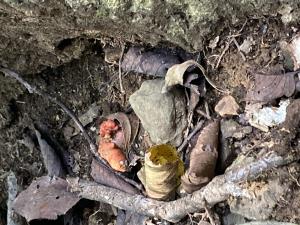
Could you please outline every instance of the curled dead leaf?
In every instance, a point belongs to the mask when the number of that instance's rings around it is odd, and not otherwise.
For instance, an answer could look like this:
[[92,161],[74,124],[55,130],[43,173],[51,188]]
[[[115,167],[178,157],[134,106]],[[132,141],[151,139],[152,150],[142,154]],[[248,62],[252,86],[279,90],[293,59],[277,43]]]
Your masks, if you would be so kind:
[[214,176],[215,172],[215,168],[218,156],[217,147],[218,149],[219,121],[213,121],[206,126],[201,132],[199,136],[197,142],[195,146],[192,150],[190,155],[190,159],[189,168],[181,178],[182,187],[187,193],[191,193],[199,189],[207,184]]
[[64,177],[65,175],[65,171],[62,164],[61,160],[53,148],[49,145],[45,139],[43,139],[41,133],[37,130],[35,130],[35,131],[37,138],[44,162],[44,166],[45,166],[48,172],[48,175],[51,176]]
[[68,182],[63,179],[56,177],[43,176],[38,178],[32,182],[28,188],[20,193],[17,197],[13,204],[13,207],[17,213],[25,217],[28,222],[35,219],[44,219],[55,220],[59,215],[63,215],[69,210],[80,200],[75,193],[72,193],[67,190],[68,186]]
[[115,113],[108,116],[107,117],[108,120],[117,121],[120,128],[120,130],[121,134],[118,134],[123,136],[124,141],[123,143],[121,142],[116,143],[121,149],[125,150],[129,147],[131,139],[131,133],[132,130],[130,121],[128,117],[125,113],[119,112],[117,113]]
[[300,69],[300,35],[296,35],[288,45],[287,43],[287,49],[293,61],[294,70],[296,70]]
[[106,167],[97,162],[94,158],[91,165],[91,175],[94,180],[98,183],[111,187],[115,188],[128,193],[131,194],[139,194],[139,191],[131,185],[119,177],[117,176],[110,170]]
[[165,76],[167,71],[172,65],[180,63],[178,57],[165,49],[156,49],[148,51],[143,48],[137,47],[131,47],[128,51],[124,56],[121,66],[124,71],[134,71],[140,73],[157,76],[161,77]]
[[254,74],[255,80],[254,88],[248,90],[246,97],[246,101],[257,102],[269,102],[275,99],[279,98],[283,96],[289,97],[293,95],[295,91],[295,74],[298,73],[297,71],[295,72],[290,72],[285,74],[275,75],[271,74],[271,75],[256,73]]
[[283,129],[289,132],[294,132],[299,128],[300,124],[300,99],[295,99],[297,100],[293,100],[289,106],[287,107],[287,111],[285,120],[281,127],[285,128]]
[[226,96],[225,96],[219,101],[215,107],[215,111],[222,117],[230,115],[238,115],[239,106],[233,97],[229,95],[228,95]]
[[183,85],[184,85],[184,75],[187,70],[192,67],[196,67],[196,68],[200,69],[200,70],[202,74],[205,78],[208,83],[217,90],[221,92],[225,92],[226,93],[227,91],[222,90],[217,87],[206,75],[205,69],[198,63],[196,61],[192,60],[188,60],[183,63],[174,65],[170,68],[168,70],[165,79],[165,84],[162,90],[162,93],[164,93],[170,90],[171,87],[178,84]]

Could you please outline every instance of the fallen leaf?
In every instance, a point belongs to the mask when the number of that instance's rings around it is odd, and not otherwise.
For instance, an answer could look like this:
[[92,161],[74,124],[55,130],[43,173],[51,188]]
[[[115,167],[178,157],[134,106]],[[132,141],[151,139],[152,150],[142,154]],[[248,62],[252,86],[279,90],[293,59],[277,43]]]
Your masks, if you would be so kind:
[[296,99],[291,102],[287,108],[286,117],[284,122],[282,125],[282,127],[286,130],[290,132],[299,128],[300,124],[300,99]]
[[183,87],[184,86],[190,89],[189,97],[188,102],[189,109],[188,110],[188,114],[191,115],[194,110],[199,102],[200,96],[204,96],[206,92],[206,88],[204,79],[199,79],[199,75],[194,73],[190,73],[189,75],[188,73],[184,79]]
[[155,49],[147,52],[144,48],[136,47],[131,47],[125,55],[124,54],[123,60],[121,65],[123,70],[128,72],[131,71],[155,76],[164,77],[168,69],[175,64],[180,63],[179,58],[171,52],[164,49]]
[[183,134],[186,129],[187,124],[186,101],[186,97],[183,90],[179,89],[174,89],[167,93],[163,94],[161,92],[165,80],[157,79],[149,80],[143,82],[139,90],[138,90],[130,96],[129,101],[134,111],[139,118],[143,127],[149,134],[151,141],[156,144],[170,143],[175,146],[179,146],[181,143],[184,135]]
[[48,174],[48,176],[52,176],[63,177],[65,176],[65,172],[61,161],[59,157],[56,153],[54,149],[48,144],[46,140],[43,139],[39,131],[37,130],[35,130],[36,135],[38,140],[39,145],[42,155],[42,157],[44,161],[44,166],[46,167]]
[[293,95],[295,91],[295,74],[298,73],[297,71],[295,72],[290,72],[285,74],[277,75],[272,75],[262,74],[258,73],[254,74],[255,80],[254,88],[248,90],[246,97],[246,101],[257,102],[269,102],[275,99],[279,98],[283,96],[289,97]]
[[217,148],[218,148],[219,121],[213,121],[206,126],[201,132],[198,138],[197,142],[195,146],[192,150],[190,155],[190,159],[189,168],[181,178],[182,187],[187,193],[191,193],[199,189],[204,186],[214,177],[214,173],[217,160],[218,156]]
[[239,106],[233,97],[229,95],[225,96],[219,101],[215,107],[215,110],[220,116],[225,117],[225,116],[238,115]]
[[132,113],[128,115],[129,120],[131,125],[131,133],[130,142],[129,145],[130,143],[130,147],[135,140],[138,134],[140,127],[140,121],[136,114],[134,113]]
[[175,196],[175,191],[180,182],[180,177],[183,173],[183,163],[178,156],[175,148],[170,145],[164,144],[151,147],[148,151],[145,156],[145,163],[141,170],[138,172],[138,176],[141,181],[145,187],[148,196],[155,199],[164,200],[172,200]]
[[[115,113],[108,116],[107,117],[108,120],[112,120],[114,121],[116,120],[121,129],[121,132],[124,138],[124,142],[123,143],[119,143],[121,142],[116,143],[121,149],[126,150],[127,150],[130,144],[131,138],[131,132],[132,130],[130,121],[128,117],[125,113],[117,112],[119,113]],[[120,133],[119,135],[121,135]],[[120,140],[119,138],[118,140]]]
[[292,40],[287,46],[287,49],[293,61],[294,69],[294,70],[298,70],[300,67],[300,35],[296,35]]
[[[164,93],[168,92],[171,88],[172,86],[177,85],[184,85],[184,76],[187,70],[194,67],[200,69],[202,76],[204,76],[207,82],[213,87],[217,90],[221,92],[226,92],[226,91],[219,89],[206,75],[205,69],[198,63],[196,61],[192,60],[188,60],[183,63],[174,65],[170,68],[168,70],[165,79],[165,84],[163,88],[162,89],[162,93]],[[201,76],[199,75],[198,75],[199,77]]]
[[38,178],[32,182],[28,188],[20,193],[17,197],[13,204],[13,207],[17,213],[25,217],[28,222],[35,219],[46,219],[53,220],[57,219],[59,215],[63,215],[75,205],[80,199],[73,193],[67,191],[68,183],[63,179],[56,177],[43,176]]
[[128,193],[131,194],[139,194],[139,191],[128,183],[119,177],[118,177],[110,170],[104,166],[100,164],[94,159],[93,160],[91,166],[91,175],[94,180],[98,183],[111,187],[115,188]]

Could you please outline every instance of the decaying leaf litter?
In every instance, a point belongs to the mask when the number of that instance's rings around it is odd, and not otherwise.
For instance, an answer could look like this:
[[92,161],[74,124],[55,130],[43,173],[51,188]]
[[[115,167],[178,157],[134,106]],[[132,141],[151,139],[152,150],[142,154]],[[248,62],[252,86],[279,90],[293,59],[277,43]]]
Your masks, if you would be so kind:
[[[208,91],[213,93],[212,96],[215,96],[215,99],[221,99],[221,96],[227,96],[231,94],[232,93],[226,93],[220,92],[220,93],[213,91],[211,87],[209,82],[206,82],[205,83],[205,79],[202,73],[198,71],[192,71],[194,69],[195,70],[195,68],[189,68],[192,72],[190,73],[190,71],[186,71],[190,74],[193,74],[195,73],[198,74],[198,81],[196,81],[200,83],[196,83],[196,86],[199,87],[202,85],[203,88],[200,91],[202,91],[201,95],[199,91],[200,90],[195,89],[188,87],[190,88],[184,89],[184,88],[177,85],[175,90],[181,90],[178,92],[183,92],[176,95],[178,97],[174,98],[174,97],[172,94],[168,93],[168,95],[163,102],[164,104],[166,101],[167,105],[165,109],[162,109],[166,111],[163,112],[168,112],[167,110],[172,111],[172,109],[178,107],[178,109],[183,108],[179,106],[185,105],[184,109],[185,109],[184,111],[176,110],[176,113],[168,115],[161,115],[159,112],[159,107],[155,106],[154,107],[155,110],[150,114],[152,116],[157,119],[154,120],[155,121],[151,121],[151,118],[149,118],[149,114],[142,114],[144,109],[145,112],[147,112],[146,107],[147,107],[151,108],[151,104],[153,104],[156,102],[154,101],[153,101],[154,103],[148,102],[150,103],[150,107],[149,104],[144,107],[142,107],[140,111],[137,109],[135,109],[134,103],[131,102],[135,100],[130,100],[133,110],[137,115],[140,118],[141,124],[139,129],[142,131],[144,129],[149,132],[148,136],[147,134],[142,137],[144,137],[143,144],[145,145],[144,149],[147,149],[154,145],[159,144],[164,144],[164,142],[168,142],[172,144],[176,147],[180,147],[182,141],[186,140],[191,132],[193,132],[193,126],[194,126],[203,120],[204,120],[204,124],[201,127],[204,129],[201,131],[201,128],[199,132],[204,132],[205,130],[206,129],[202,127],[207,127],[207,124],[213,121],[213,120],[217,120],[216,123],[221,123],[221,125],[224,124],[224,121],[230,120],[234,119],[233,120],[237,121],[239,126],[243,126],[246,125],[246,121],[247,117],[244,117],[243,114],[244,113],[243,108],[241,105],[239,110],[232,110],[235,112],[229,113],[228,114],[228,109],[222,109],[226,111],[225,113],[217,113],[223,117],[221,121],[217,121],[220,119],[212,110],[216,104],[210,105],[208,106],[210,106],[207,111],[207,107],[203,107],[205,106],[205,100],[208,101],[204,98],[206,98],[209,96],[209,92],[206,96],[205,93],[207,91],[203,91],[205,88],[205,90],[208,89]],[[270,131],[274,132],[270,134],[273,135],[274,135],[275,139],[272,140],[272,135],[270,139],[270,135],[261,134],[260,131],[256,130],[252,131],[260,133],[257,135],[261,135],[265,137],[259,142],[259,140],[256,140],[255,135],[252,135],[252,138],[250,133],[249,137],[250,135],[249,139],[247,136],[246,138],[248,142],[254,145],[255,146],[250,146],[246,145],[249,143],[244,144],[243,140],[245,141],[245,137],[244,139],[240,140],[240,138],[235,138],[240,136],[236,134],[242,129],[235,129],[233,132],[232,136],[229,135],[225,136],[229,138],[225,139],[225,141],[233,141],[238,140],[235,142],[240,143],[241,147],[240,150],[245,153],[246,156],[246,159],[241,160],[238,156],[238,158],[235,164],[239,162],[240,161],[249,163],[249,165],[253,165],[253,168],[258,168],[256,169],[260,170],[261,166],[265,164],[251,164],[251,159],[253,163],[255,163],[255,157],[257,157],[256,159],[260,158],[261,157],[267,157],[267,159],[270,159],[270,166],[275,165],[283,165],[294,161],[297,160],[297,154],[296,156],[297,150],[297,126],[292,127],[293,123],[289,121],[292,119],[288,119],[288,112],[286,116],[288,123],[291,125],[285,125],[279,124],[277,129],[276,126]],[[223,177],[216,177],[219,178],[210,183],[210,189],[204,189],[201,191],[195,193],[195,195],[186,195],[186,194],[179,191],[176,198],[177,198],[181,199],[177,196],[181,195],[183,199],[182,200],[185,204],[184,203],[184,207],[187,207],[186,212],[182,212],[183,211],[183,209],[174,208],[176,209],[175,211],[179,214],[176,215],[180,215],[179,218],[184,218],[184,216],[188,213],[201,212],[201,210],[205,210],[206,207],[208,207],[208,208],[215,204],[215,203],[221,201],[223,201],[228,198],[225,196],[229,195],[236,196],[237,200],[240,198],[242,199],[246,198],[251,199],[251,200],[255,205],[255,201],[258,201],[253,196],[251,191],[255,191],[254,192],[254,194],[257,194],[258,190],[255,189],[253,190],[250,187],[245,186],[235,187],[234,185],[231,187],[234,187],[237,189],[232,189],[237,191],[230,192],[230,190],[227,190],[227,192],[225,192],[225,190],[221,188],[220,187],[221,182],[217,182]],[[189,202],[188,198],[192,198],[194,196],[199,196],[199,194],[197,193],[202,193],[202,191],[206,191],[208,197],[209,195],[210,197],[212,193],[210,193],[209,190],[213,190],[214,187],[218,192],[218,193],[230,193],[228,194],[223,194],[225,195],[221,198],[219,198],[219,200],[216,196],[217,201],[215,202],[210,200],[209,198],[205,200],[205,199],[198,198],[200,207],[198,208],[194,208],[191,206],[187,206],[189,205],[188,202]],[[191,163],[192,157],[190,160],[189,155],[193,155],[192,153],[197,149],[198,143],[202,141],[196,139],[198,139],[198,135],[197,132],[194,136],[189,138],[189,140],[187,148],[183,150],[184,155],[182,154],[184,160],[187,165],[186,166],[186,172],[190,172],[188,165],[190,162],[190,166],[192,162]],[[73,187],[77,187],[77,191],[80,192],[85,191],[85,192],[81,193],[82,195],[92,199],[98,200],[101,199],[101,195],[99,195],[95,190],[94,195],[89,195],[89,192],[86,192],[86,191],[85,187],[86,188],[90,187],[90,191],[93,191],[93,185],[95,186],[95,184],[91,185],[92,186],[85,186],[90,184],[89,183],[85,183],[81,181],[79,181],[69,180],[70,186],[72,186],[75,192],[73,193],[76,193],[76,188]],[[231,169],[227,172],[225,178],[226,182],[230,181],[235,181],[239,180],[239,176],[243,177],[247,177],[249,181],[250,180],[254,178],[251,178],[252,175],[247,168],[247,163],[245,166],[244,164],[245,170],[236,169],[238,170]],[[133,146],[133,148],[131,148],[139,151],[132,152],[134,151],[128,152],[127,153],[128,149],[121,149],[124,151],[124,155],[126,155],[127,160],[131,158],[139,159],[136,161],[141,164],[138,166],[142,166],[145,157],[144,154],[138,150],[142,150]],[[246,212],[240,211],[236,208],[235,208],[236,202],[235,205],[233,203],[229,202],[232,212],[233,211],[236,213],[241,214],[249,219],[253,220],[257,219],[261,220],[265,220],[269,218],[265,217],[267,218],[255,218],[255,214],[253,218],[252,215],[242,214]],[[116,181],[112,181],[115,183],[113,187],[120,190],[127,190],[123,187],[117,186],[122,184],[119,184],[125,181],[123,180],[121,178],[122,177],[115,177],[115,173],[113,171],[109,170],[110,178],[117,178],[117,179]],[[186,96],[192,96],[192,94],[197,93],[198,90],[198,96],[202,96],[198,98],[200,102],[190,109],[191,108],[187,107],[187,104],[192,104],[189,102],[191,102],[191,98],[186,98]],[[213,153],[215,151],[214,148],[209,142],[213,140],[213,138],[210,138],[208,142],[204,143],[201,143],[202,148],[201,146],[202,151],[207,151],[208,153],[212,152]],[[287,153],[286,152],[285,150],[287,145],[291,147],[290,153],[296,155],[289,156],[292,158],[284,158],[280,163],[280,160],[278,160],[278,157],[283,156]],[[145,91],[151,92],[151,95],[155,96],[158,99],[160,99],[163,94],[167,94],[166,93],[156,92],[156,94],[153,92],[156,90],[152,89],[151,88],[151,82],[149,82],[150,84],[149,83],[150,88],[146,89]],[[268,183],[264,183],[264,176],[258,178],[261,180],[256,181],[258,180],[254,181],[260,184],[255,186],[257,186],[261,189],[269,188],[268,187]],[[296,175],[296,181],[297,179],[297,163],[296,165],[288,166],[288,171],[291,171],[291,177],[295,177]],[[216,220],[209,219],[208,213],[206,210],[206,214],[202,214],[204,215],[202,216],[195,217],[195,220],[203,218],[205,220],[206,220],[211,223],[211,224],[215,222],[215,223],[219,220],[215,219]],[[137,173],[135,171],[134,173],[134,168],[128,168],[127,174],[130,179],[135,179],[133,180],[138,181],[138,179],[133,175]],[[108,198],[107,202],[117,206],[119,206],[124,209],[130,209],[130,205],[128,206],[126,206],[126,202],[123,203],[123,205],[119,205],[121,204],[117,202],[117,199],[116,202],[110,202],[110,201]],[[289,97],[290,100],[296,108],[300,106],[297,106],[297,102],[295,102],[295,104],[293,99],[297,97],[291,96],[284,96],[284,94],[281,96],[279,96],[280,98],[282,97],[284,98]],[[118,141],[114,141],[114,146],[116,142],[117,143],[124,141],[125,137],[122,141],[122,138],[124,134],[122,134],[119,136],[116,134],[114,134]],[[106,116],[102,118],[102,121],[98,121],[97,126],[98,127],[99,127],[101,123],[102,125],[104,120],[104,122],[111,119],[109,119],[109,116]],[[169,126],[168,131],[169,129],[169,133],[168,135],[167,129],[163,130],[161,129],[161,123],[167,123],[166,124]],[[217,143],[219,145],[218,150],[219,154],[221,148],[223,151],[223,139],[221,136],[221,141]],[[163,217],[163,215],[158,214],[154,214],[161,217],[165,219],[168,219],[173,222],[179,220],[177,219],[170,219],[173,217]],[[110,183],[112,182],[108,182],[106,178],[104,181],[98,181],[98,182],[107,186],[113,185]],[[138,190],[132,189],[136,190],[132,193],[141,193],[145,195],[145,196],[149,196],[149,193],[147,193],[147,189],[146,188],[146,192],[141,192]],[[269,106],[267,107],[271,106],[272,102],[262,103],[262,107]],[[157,124],[154,122],[160,122],[158,119],[160,116],[164,116],[164,120]],[[222,83],[217,83],[220,85],[213,85],[220,89],[221,88],[223,88]],[[296,115],[292,114],[293,119],[291,120],[293,121],[297,121]],[[120,122],[116,121],[113,121],[119,126],[118,129],[123,126],[121,126]],[[294,181],[291,183],[287,185],[295,185],[296,188],[297,183]],[[162,205],[161,211],[163,212],[164,208],[163,209],[164,204],[158,202],[156,203]],[[174,127],[180,129],[180,132],[178,132],[174,131]],[[163,139],[160,139],[160,135],[158,135],[157,134],[157,132],[162,133],[161,137],[163,137]],[[188,120],[192,112],[192,114],[193,119],[192,120]],[[207,115],[205,116],[197,116],[199,115],[198,112],[200,112],[204,115]],[[261,171],[254,173],[255,175],[254,177],[261,173],[260,172]],[[114,193],[117,197],[119,192],[120,193],[122,193],[117,191],[118,192],[111,192]],[[179,80],[178,79],[178,84],[183,84],[183,82]],[[288,130],[292,133],[285,133],[284,130]],[[202,203],[205,202],[206,200],[209,204],[206,206],[206,205]],[[283,139],[279,141],[278,138],[279,136],[285,138],[281,138]],[[95,164],[99,166],[99,162],[95,161],[92,163],[96,163],[98,164]],[[150,127],[153,122],[153,126],[149,128],[147,127],[147,123]],[[131,156],[130,155],[129,157],[130,153],[136,155],[135,157]],[[162,158],[161,161],[167,160],[167,158]],[[258,155],[254,154],[255,155],[251,154],[251,152],[254,153],[259,153]],[[209,179],[211,179],[213,175],[209,175]],[[143,213],[143,209],[140,210],[139,213]],[[156,68],[155,72],[156,71],[159,71],[157,70],[158,66],[152,68]],[[164,86],[162,81],[159,85]],[[95,181],[97,181],[93,174],[92,175]],[[276,194],[277,193],[279,196],[280,192],[273,192]],[[148,214],[145,212],[146,215],[151,216],[151,213]],[[160,83],[157,81],[153,81],[153,83]],[[137,140],[139,138],[140,134],[138,134],[137,136]],[[206,86],[203,86],[203,80],[205,84],[206,83]],[[212,121],[211,121],[206,118],[212,118]],[[109,137],[108,136],[109,140],[111,138],[112,140],[115,138]],[[218,175],[219,174],[222,172],[216,171]],[[104,168],[108,169],[105,167],[101,167],[102,171]],[[105,195],[102,200],[103,201],[105,201]],[[174,92],[174,90],[172,91],[171,89],[167,91],[169,92],[170,91]],[[152,74],[152,75],[156,75],[154,71]],[[248,155],[249,157],[249,153],[251,157],[249,158],[247,158]],[[101,186],[98,187],[94,189],[100,188],[101,190]],[[177,140],[181,138],[181,142]],[[96,143],[100,143],[99,139]],[[278,100],[278,96],[275,97],[276,99]],[[278,164],[274,163],[275,161],[279,163]],[[268,168],[262,167],[265,169],[270,169]],[[102,177],[100,176],[101,178],[99,179],[103,179],[103,175]],[[177,63],[172,64],[175,65],[179,63]],[[118,110],[117,110],[113,112],[118,112]],[[125,183],[125,185],[128,185],[128,183]],[[223,134],[221,133],[220,135],[222,136]],[[274,154],[272,154],[270,153],[274,152]],[[218,162],[216,166],[218,167]],[[121,179],[122,180],[117,181],[119,179]],[[279,190],[275,189],[277,190],[275,191],[281,191]],[[155,202],[151,204],[155,204],[156,202]],[[169,203],[171,204],[170,207],[172,204],[172,202]],[[191,60],[189,59],[184,59],[187,60]],[[183,61],[178,61],[181,62],[185,62]],[[255,85],[253,88],[254,88],[255,91]],[[116,133],[118,133],[118,130],[115,131],[117,131]],[[269,216],[271,216],[271,211],[270,214]],[[297,78],[295,75],[295,79]],[[223,130],[227,130],[226,128]],[[242,174],[244,175],[240,175],[240,173]],[[172,189],[173,192],[173,188],[169,188]],[[240,190],[237,188],[241,188]],[[295,215],[297,215],[296,213],[295,211]],[[115,119],[110,120],[112,121]],[[155,136],[153,135],[157,135],[158,136]],[[272,172],[268,172],[271,173],[272,175]],[[181,215],[180,213],[177,212],[181,212]],[[251,101],[250,104],[252,104]],[[193,104],[191,105],[195,105],[195,104]],[[200,121],[197,120],[200,119]],[[180,126],[177,125],[180,124]],[[125,129],[123,128],[121,128],[121,129]],[[123,130],[122,130],[123,132],[125,131]],[[199,138],[201,136],[200,134]],[[223,154],[223,152],[220,153]],[[276,155],[277,153],[278,155],[278,156]],[[89,165],[91,165],[90,162]],[[244,165],[242,164],[241,164],[242,166]],[[174,175],[174,173],[171,174]],[[188,180],[191,181],[191,179]],[[155,180],[156,182],[158,181],[156,180]],[[109,183],[105,183],[105,182],[107,182]],[[133,187],[131,186],[130,186],[131,188]],[[131,191],[127,192],[130,193],[130,192]],[[252,196],[252,197],[248,197],[250,196]],[[173,203],[176,204],[176,202]],[[178,210],[180,211],[176,211],[176,210]],[[150,220],[148,219],[147,219],[148,221]],[[153,90],[152,92],[150,91]],[[294,123],[297,124],[296,122]],[[277,159],[278,161],[275,160]],[[235,171],[236,173],[233,172]],[[96,174],[97,176],[97,171]],[[196,174],[191,174],[194,175]],[[77,185],[80,184],[79,186]],[[241,193],[238,192],[240,191]],[[182,196],[187,196],[185,197]],[[167,204],[166,207],[168,206]],[[148,210],[150,209],[149,207]],[[151,135],[152,133],[152,137]],[[154,140],[154,144],[153,142]],[[231,180],[230,179],[231,176]],[[245,196],[249,196],[246,197]]]

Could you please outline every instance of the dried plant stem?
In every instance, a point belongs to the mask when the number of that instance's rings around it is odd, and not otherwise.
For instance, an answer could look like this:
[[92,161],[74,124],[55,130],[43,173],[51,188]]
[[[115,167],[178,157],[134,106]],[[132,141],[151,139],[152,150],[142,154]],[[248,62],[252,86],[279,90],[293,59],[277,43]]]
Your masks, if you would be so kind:
[[[253,180],[260,174],[270,170],[276,167],[286,165],[300,159],[299,150],[294,154],[290,154],[286,156],[279,156],[275,151],[243,167],[220,176],[215,177],[208,185],[190,195],[170,202],[164,202],[146,198],[140,195],[133,195],[111,188],[91,182],[78,180],[73,178],[68,180],[71,190],[78,193],[83,198],[107,203],[122,209],[153,217],[157,217],[172,222],[177,222],[187,215],[201,210],[208,206],[212,206],[219,202],[227,200],[230,196],[251,198],[251,192],[238,183],[248,180]],[[248,178],[244,176],[244,171],[248,172]]]
[[125,91],[123,86],[122,75],[122,67],[121,69],[122,59],[124,54],[125,48],[125,47],[123,44],[121,54],[119,60],[119,80],[120,90],[122,94],[125,94]]
[[90,147],[90,150],[93,155],[101,165],[105,166],[115,174],[123,179],[138,189],[142,191],[143,190],[142,186],[138,184],[134,181],[130,179],[129,179],[120,173],[112,169],[105,160],[101,158],[97,151],[97,148],[95,144],[92,140],[91,138],[86,131],[84,127],[77,117],[65,104],[60,101],[55,97],[53,97],[47,93],[33,85],[30,84],[26,81],[18,74],[15,72],[5,68],[0,68],[0,71],[4,73],[7,76],[11,77],[15,79],[24,86],[29,92],[30,93],[34,93],[39,95],[45,98],[54,103],[60,107],[61,107],[64,112],[71,117],[82,133],[84,137],[87,141]]
[[204,120],[200,120],[202,121],[199,121],[193,130],[187,137],[183,142],[178,148],[177,151],[180,152],[185,148],[191,139],[201,128],[203,126]]
[[246,61],[246,57],[245,56],[240,49],[240,47],[235,37],[233,37],[233,41],[237,48],[239,53],[243,59],[243,61]]
[[228,49],[229,49],[231,42],[232,44],[233,39],[230,39],[226,45],[224,49],[219,57],[217,62],[215,66],[214,65],[214,69],[217,69],[219,66],[223,57]]

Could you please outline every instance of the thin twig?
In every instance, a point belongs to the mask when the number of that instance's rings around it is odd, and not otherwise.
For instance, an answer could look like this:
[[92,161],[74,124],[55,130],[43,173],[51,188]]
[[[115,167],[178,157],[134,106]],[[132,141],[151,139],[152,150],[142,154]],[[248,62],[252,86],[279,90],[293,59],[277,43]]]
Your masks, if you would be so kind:
[[199,109],[197,109],[196,112],[204,117],[209,120],[211,120],[211,117],[208,115],[206,115],[208,114]]
[[219,63],[220,64],[222,59],[226,52],[229,48],[231,43],[232,43],[233,39],[230,39],[230,40],[226,45],[223,51],[219,57],[217,62],[215,66],[214,65],[214,69],[217,69],[219,67]]
[[195,127],[194,129],[187,137],[180,146],[179,146],[177,151],[180,152],[186,147],[188,143],[191,139],[201,128],[203,126],[204,120],[201,120]]
[[229,48],[231,43],[234,41],[235,37],[237,37],[241,35],[241,33],[243,30],[248,21],[247,19],[246,19],[240,30],[236,33],[238,34],[235,34],[227,36],[227,38],[230,38],[229,42],[226,45],[223,51],[218,59],[218,60],[216,64],[214,67],[214,69],[217,69],[218,68],[221,61],[224,55]]
[[204,102],[205,110],[205,111],[208,117],[211,118],[209,108],[207,101]]
[[300,184],[297,178],[293,175],[292,174],[290,168],[288,168],[289,175],[290,175],[292,179],[296,182],[297,186],[300,187]]
[[125,49],[125,45],[123,45],[122,48],[121,54],[119,60],[119,80],[120,90],[122,94],[125,94],[125,91],[123,86],[122,75],[122,67],[121,69],[122,60],[124,53]]
[[239,53],[243,59],[245,62],[246,60],[246,59],[245,55],[241,52],[240,47],[235,37],[231,38],[233,39],[233,41],[237,48]]
[[30,84],[26,81],[18,74],[17,73],[5,68],[0,68],[0,71],[4,73],[7,76],[11,77],[15,79],[24,86],[29,92],[30,93],[34,93],[39,95],[45,98],[61,107],[64,112],[72,118],[72,119],[78,127],[89,144],[91,152],[96,159],[101,165],[105,166],[115,174],[141,191],[143,190],[142,186],[134,181],[126,177],[120,173],[112,169],[104,159],[100,157],[100,156],[97,151],[97,148],[95,144],[84,128],[84,127],[75,114],[63,103],[54,97],[43,91],[33,85]]

